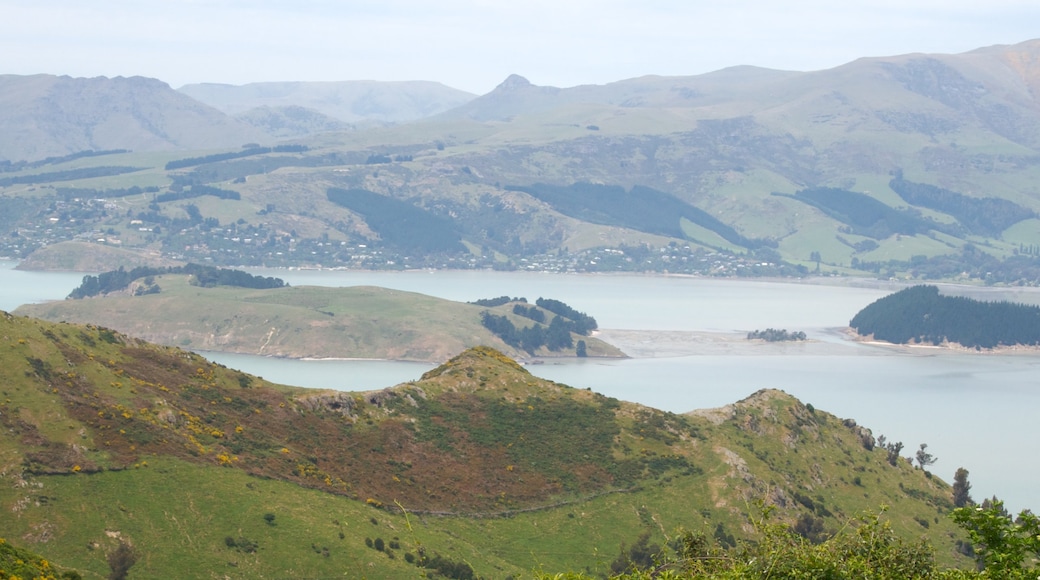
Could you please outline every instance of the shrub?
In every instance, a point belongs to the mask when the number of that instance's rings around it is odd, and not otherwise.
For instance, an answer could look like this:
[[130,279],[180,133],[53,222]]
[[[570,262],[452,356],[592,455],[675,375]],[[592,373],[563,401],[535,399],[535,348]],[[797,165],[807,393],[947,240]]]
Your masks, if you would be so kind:
[[119,546],[107,555],[107,560],[110,570],[110,574],[106,577],[110,580],[123,580],[127,577],[129,570],[136,562],[138,557],[133,547],[125,541],[120,541]]

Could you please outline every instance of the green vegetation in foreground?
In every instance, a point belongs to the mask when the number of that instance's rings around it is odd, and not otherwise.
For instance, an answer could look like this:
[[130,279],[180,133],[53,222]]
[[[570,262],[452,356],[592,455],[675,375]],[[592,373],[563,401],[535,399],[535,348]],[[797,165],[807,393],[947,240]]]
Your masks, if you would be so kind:
[[942,296],[936,286],[913,286],[877,300],[856,314],[850,322],[850,326],[863,336],[871,335],[876,339],[899,344],[922,343],[937,345],[949,342],[972,348],[992,348],[1002,346],[1026,345],[1035,346],[1040,344],[1040,307],[1006,302],[986,302],[964,297]]
[[[954,510],[953,519],[966,530],[979,550],[976,570],[950,569],[936,564],[933,547],[925,540],[909,542],[893,533],[890,523],[880,515],[866,514],[850,521],[837,534],[818,542],[808,540],[791,527],[770,520],[771,508],[764,508],[759,516],[749,518],[757,537],[729,549],[721,549],[704,535],[681,530],[669,543],[666,550],[643,539],[627,551],[623,549],[612,565],[615,580],[678,580],[689,579],[746,580],[776,578],[816,578],[862,580],[966,580],[976,578],[994,578],[1008,580],[1031,580],[1036,578],[1040,556],[1040,519],[1026,510],[1013,520],[999,501],[985,507],[964,507]],[[579,580],[593,577],[583,573],[547,574],[538,574],[539,580]]]
[[126,542],[138,557],[130,575],[149,577],[226,575],[231,577],[347,575],[376,578],[419,575],[416,563],[483,577],[521,577],[537,569],[607,574],[623,545],[666,544],[680,528],[704,535],[721,548],[755,536],[747,530],[749,506],[757,497],[776,507],[776,518],[812,540],[828,536],[858,514],[887,504],[892,532],[908,543],[925,537],[942,565],[970,565],[955,544],[963,535],[949,518],[955,493],[945,482],[879,448],[868,430],[803,404],[782,392],[765,390],[724,408],[679,416],[538,379],[508,357],[486,346],[465,351],[413,382],[376,392],[344,393],[280,387],[174,348],[154,346],[104,328],[0,316],[0,480],[0,537],[17,538],[21,546],[92,578],[106,574],[108,555]]
[[[597,339],[576,335],[571,346],[552,351],[544,347],[528,351],[510,346],[481,325],[481,307],[413,293],[374,287],[325,288],[321,287],[279,287],[256,289],[242,287],[251,283],[279,285],[279,279],[251,277],[233,286],[202,287],[197,281],[220,283],[219,273],[231,270],[201,269],[201,275],[149,275],[126,282],[140,270],[147,273],[156,269],[135,269],[128,272],[118,271],[109,276],[117,281],[110,285],[94,282],[91,287],[127,287],[125,292],[83,300],[72,300],[20,307],[17,312],[54,321],[100,324],[149,341],[194,349],[297,358],[370,358],[438,362],[474,345],[489,345],[515,356],[575,356],[578,339],[585,343],[588,356],[624,357],[619,350]],[[519,322],[527,319],[514,315],[508,306],[490,309]],[[96,277],[87,276],[85,285]]]

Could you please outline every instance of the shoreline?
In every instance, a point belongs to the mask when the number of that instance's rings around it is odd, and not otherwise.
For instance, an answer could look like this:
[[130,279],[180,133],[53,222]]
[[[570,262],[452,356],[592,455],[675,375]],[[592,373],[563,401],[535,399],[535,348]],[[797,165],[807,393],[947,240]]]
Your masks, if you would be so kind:
[[854,343],[894,350],[904,350],[908,352],[920,351],[928,351],[938,353],[951,353],[981,355],[1035,355],[1040,354],[1040,345],[1003,345],[989,348],[975,347],[970,347],[946,341],[938,345],[918,343],[894,343],[876,339],[872,335],[862,336],[850,327],[846,327],[843,332],[847,339]]

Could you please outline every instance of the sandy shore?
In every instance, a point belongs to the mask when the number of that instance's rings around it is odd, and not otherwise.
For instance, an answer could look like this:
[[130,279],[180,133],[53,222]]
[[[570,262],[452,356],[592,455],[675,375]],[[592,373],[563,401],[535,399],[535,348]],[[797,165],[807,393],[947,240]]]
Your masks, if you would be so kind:
[[[745,333],[728,333],[688,331],[634,330],[626,329],[602,329],[595,332],[596,337],[619,348],[627,355],[634,358],[663,358],[701,355],[705,356],[736,355],[808,355],[849,354],[856,344],[810,340],[803,341],[767,342],[759,340],[748,340]],[[841,332],[834,332],[837,337]]]

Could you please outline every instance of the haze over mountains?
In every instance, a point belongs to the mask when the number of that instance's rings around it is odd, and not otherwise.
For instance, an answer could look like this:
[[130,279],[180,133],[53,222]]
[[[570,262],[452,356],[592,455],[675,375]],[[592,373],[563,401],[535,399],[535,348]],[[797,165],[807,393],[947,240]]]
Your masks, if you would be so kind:
[[[74,79],[44,75],[0,78],[0,159],[10,160],[4,194],[20,198],[29,184],[65,191],[74,176],[81,193],[156,188],[156,209],[137,197],[129,210],[141,222],[133,231],[171,224],[185,215],[182,199],[224,191],[195,217],[253,226],[249,239],[299,238],[312,245],[310,263],[326,266],[347,265],[358,256],[365,267],[533,267],[552,270],[617,268],[785,276],[792,266],[808,271],[956,279],[960,278],[1019,283],[1040,278],[1040,187],[1040,40],[952,55],[915,54],[865,58],[828,70],[801,73],[741,66],[690,77],[644,77],[569,88],[541,87],[513,74],[488,94],[477,97],[431,82],[259,83],[245,86],[189,85],[177,91],[152,78]],[[287,251],[184,254],[191,245],[141,235],[109,225],[123,248],[149,246],[169,257],[239,264],[283,265]],[[82,152],[127,149],[131,154],[95,160],[92,174],[55,160],[51,166],[17,163]],[[429,252],[390,216],[409,211],[445,251]],[[353,247],[378,248],[385,254],[329,252],[327,240]],[[43,242],[0,248],[26,255]],[[711,252],[742,257],[740,262],[710,257]],[[289,144],[290,149],[264,150],[262,146]]]
[[[85,145],[98,149],[124,148],[142,150],[220,147],[259,136],[258,132],[213,112],[210,107],[232,118],[257,114],[256,110],[303,109],[343,123],[367,122],[400,123],[436,116],[438,120],[467,119],[484,122],[554,111],[566,116],[595,115],[596,108],[655,110],[672,123],[671,132],[690,127],[700,120],[754,116],[758,124],[790,128],[797,121],[843,127],[847,133],[887,128],[906,133],[933,136],[974,126],[1030,148],[1037,144],[1037,93],[1040,89],[1040,39],[1011,46],[994,46],[956,55],[909,55],[865,58],[825,71],[795,72],[740,66],[690,77],[647,76],[610,83],[562,88],[536,86],[514,73],[490,93],[479,97],[431,81],[262,82],[238,86],[212,83],[190,84],[175,90],[158,80],[140,77],[90,78],[2,75],[0,81],[4,135],[0,155],[7,160],[34,160],[40,152],[57,155],[83,150]],[[644,127],[644,133],[663,132],[654,127]]]

